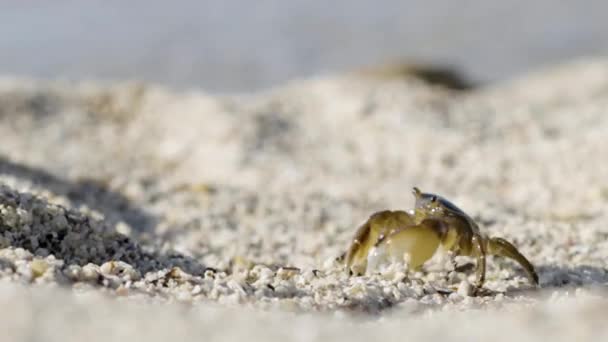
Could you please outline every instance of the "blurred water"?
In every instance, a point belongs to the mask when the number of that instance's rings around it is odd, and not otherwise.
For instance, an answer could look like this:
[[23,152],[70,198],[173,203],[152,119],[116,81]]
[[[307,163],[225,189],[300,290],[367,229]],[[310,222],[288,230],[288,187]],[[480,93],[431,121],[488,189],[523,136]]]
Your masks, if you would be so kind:
[[274,85],[293,78],[404,59],[421,60],[458,66],[478,81],[493,81],[543,65],[579,56],[608,52],[608,1],[492,0],[396,0],[374,1],[344,0],[258,0],[177,1],[59,0],[0,0],[0,74],[30,75],[43,78],[104,79],[141,79],[181,87],[199,87],[212,91],[245,91]]

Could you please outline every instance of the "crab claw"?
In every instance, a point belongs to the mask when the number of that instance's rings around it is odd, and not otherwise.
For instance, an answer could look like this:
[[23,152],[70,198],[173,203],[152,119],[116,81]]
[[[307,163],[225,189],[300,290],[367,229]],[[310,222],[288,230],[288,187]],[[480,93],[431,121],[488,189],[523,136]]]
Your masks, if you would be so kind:
[[379,257],[384,256],[384,259],[391,259],[389,261],[406,262],[411,269],[416,269],[423,265],[427,260],[431,259],[436,252],[441,243],[446,231],[445,225],[437,220],[427,219],[419,224],[407,226],[397,231],[378,241],[374,249],[374,255],[369,254],[368,265],[371,258],[376,265],[380,262]]
[[366,272],[368,256],[371,249],[376,245],[378,241],[389,235],[406,227],[413,225],[414,221],[412,216],[406,212],[402,211],[390,211],[386,210],[375,213],[362,225],[358,229],[346,254],[344,261],[347,271],[356,275],[363,274]]

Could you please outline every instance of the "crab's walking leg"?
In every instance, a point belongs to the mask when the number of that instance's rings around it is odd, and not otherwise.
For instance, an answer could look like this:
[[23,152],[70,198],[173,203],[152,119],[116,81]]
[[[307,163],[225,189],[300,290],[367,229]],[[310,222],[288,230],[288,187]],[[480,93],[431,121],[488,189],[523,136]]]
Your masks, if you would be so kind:
[[486,265],[486,249],[482,241],[482,237],[476,235],[472,236],[472,246],[474,255],[476,259],[476,282],[475,286],[478,288],[482,287],[485,281]]
[[511,243],[504,239],[496,237],[487,240],[487,249],[489,254],[501,256],[509,258],[517,262],[525,271],[527,275],[530,280],[534,285],[538,285],[539,281],[538,276],[533,266]]
[[[371,226],[369,220],[366,223],[359,227],[351,243],[347,252],[344,260],[346,267],[347,271],[355,273],[353,270],[355,262],[362,260],[367,260],[367,255],[370,248],[375,242],[370,243]],[[364,273],[366,265],[361,265]]]
[[376,248],[384,248],[385,252],[391,259],[400,261],[407,260],[410,268],[414,269],[418,268],[433,256],[441,243],[443,234],[443,228],[442,224],[434,220],[426,220],[419,224],[408,226],[394,233],[379,241]]

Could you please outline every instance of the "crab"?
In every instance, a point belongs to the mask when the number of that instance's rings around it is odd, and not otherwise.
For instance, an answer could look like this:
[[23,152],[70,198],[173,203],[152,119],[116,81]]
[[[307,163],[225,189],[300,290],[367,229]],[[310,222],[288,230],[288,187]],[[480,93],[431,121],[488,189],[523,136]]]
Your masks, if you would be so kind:
[[456,256],[469,256],[476,259],[476,276],[475,287],[481,289],[485,280],[487,255],[496,255],[512,259],[520,265],[533,285],[539,286],[538,276],[532,264],[518,250],[511,242],[499,237],[490,237],[482,233],[472,218],[448,200],[435,194],[422,192],[414,186],[415,208],[412,212],[387,210],[374,213],[357,231],[344,258],[345,267],[350,274],[363,275],[368,268],[373,268],[380,258],[389,257],[395,260],[406,260],[410,268],[418,269],[435,254],[440,247]]

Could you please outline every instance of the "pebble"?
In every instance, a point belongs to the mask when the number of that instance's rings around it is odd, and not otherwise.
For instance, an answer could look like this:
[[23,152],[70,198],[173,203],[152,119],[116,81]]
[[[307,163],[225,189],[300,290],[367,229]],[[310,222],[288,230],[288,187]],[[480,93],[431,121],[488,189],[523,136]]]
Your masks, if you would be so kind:
[[32,272],[33,277],[36,278],[42,276],[47,270],[50,266],[45,260],[41,259],[33,259],[30,265]]
[[457,291],[458,294],[463,297],[469,297],[473,295],[474,291],[475,290],[473,285],[468,282],[469,281],[463,280],[460,284]]

